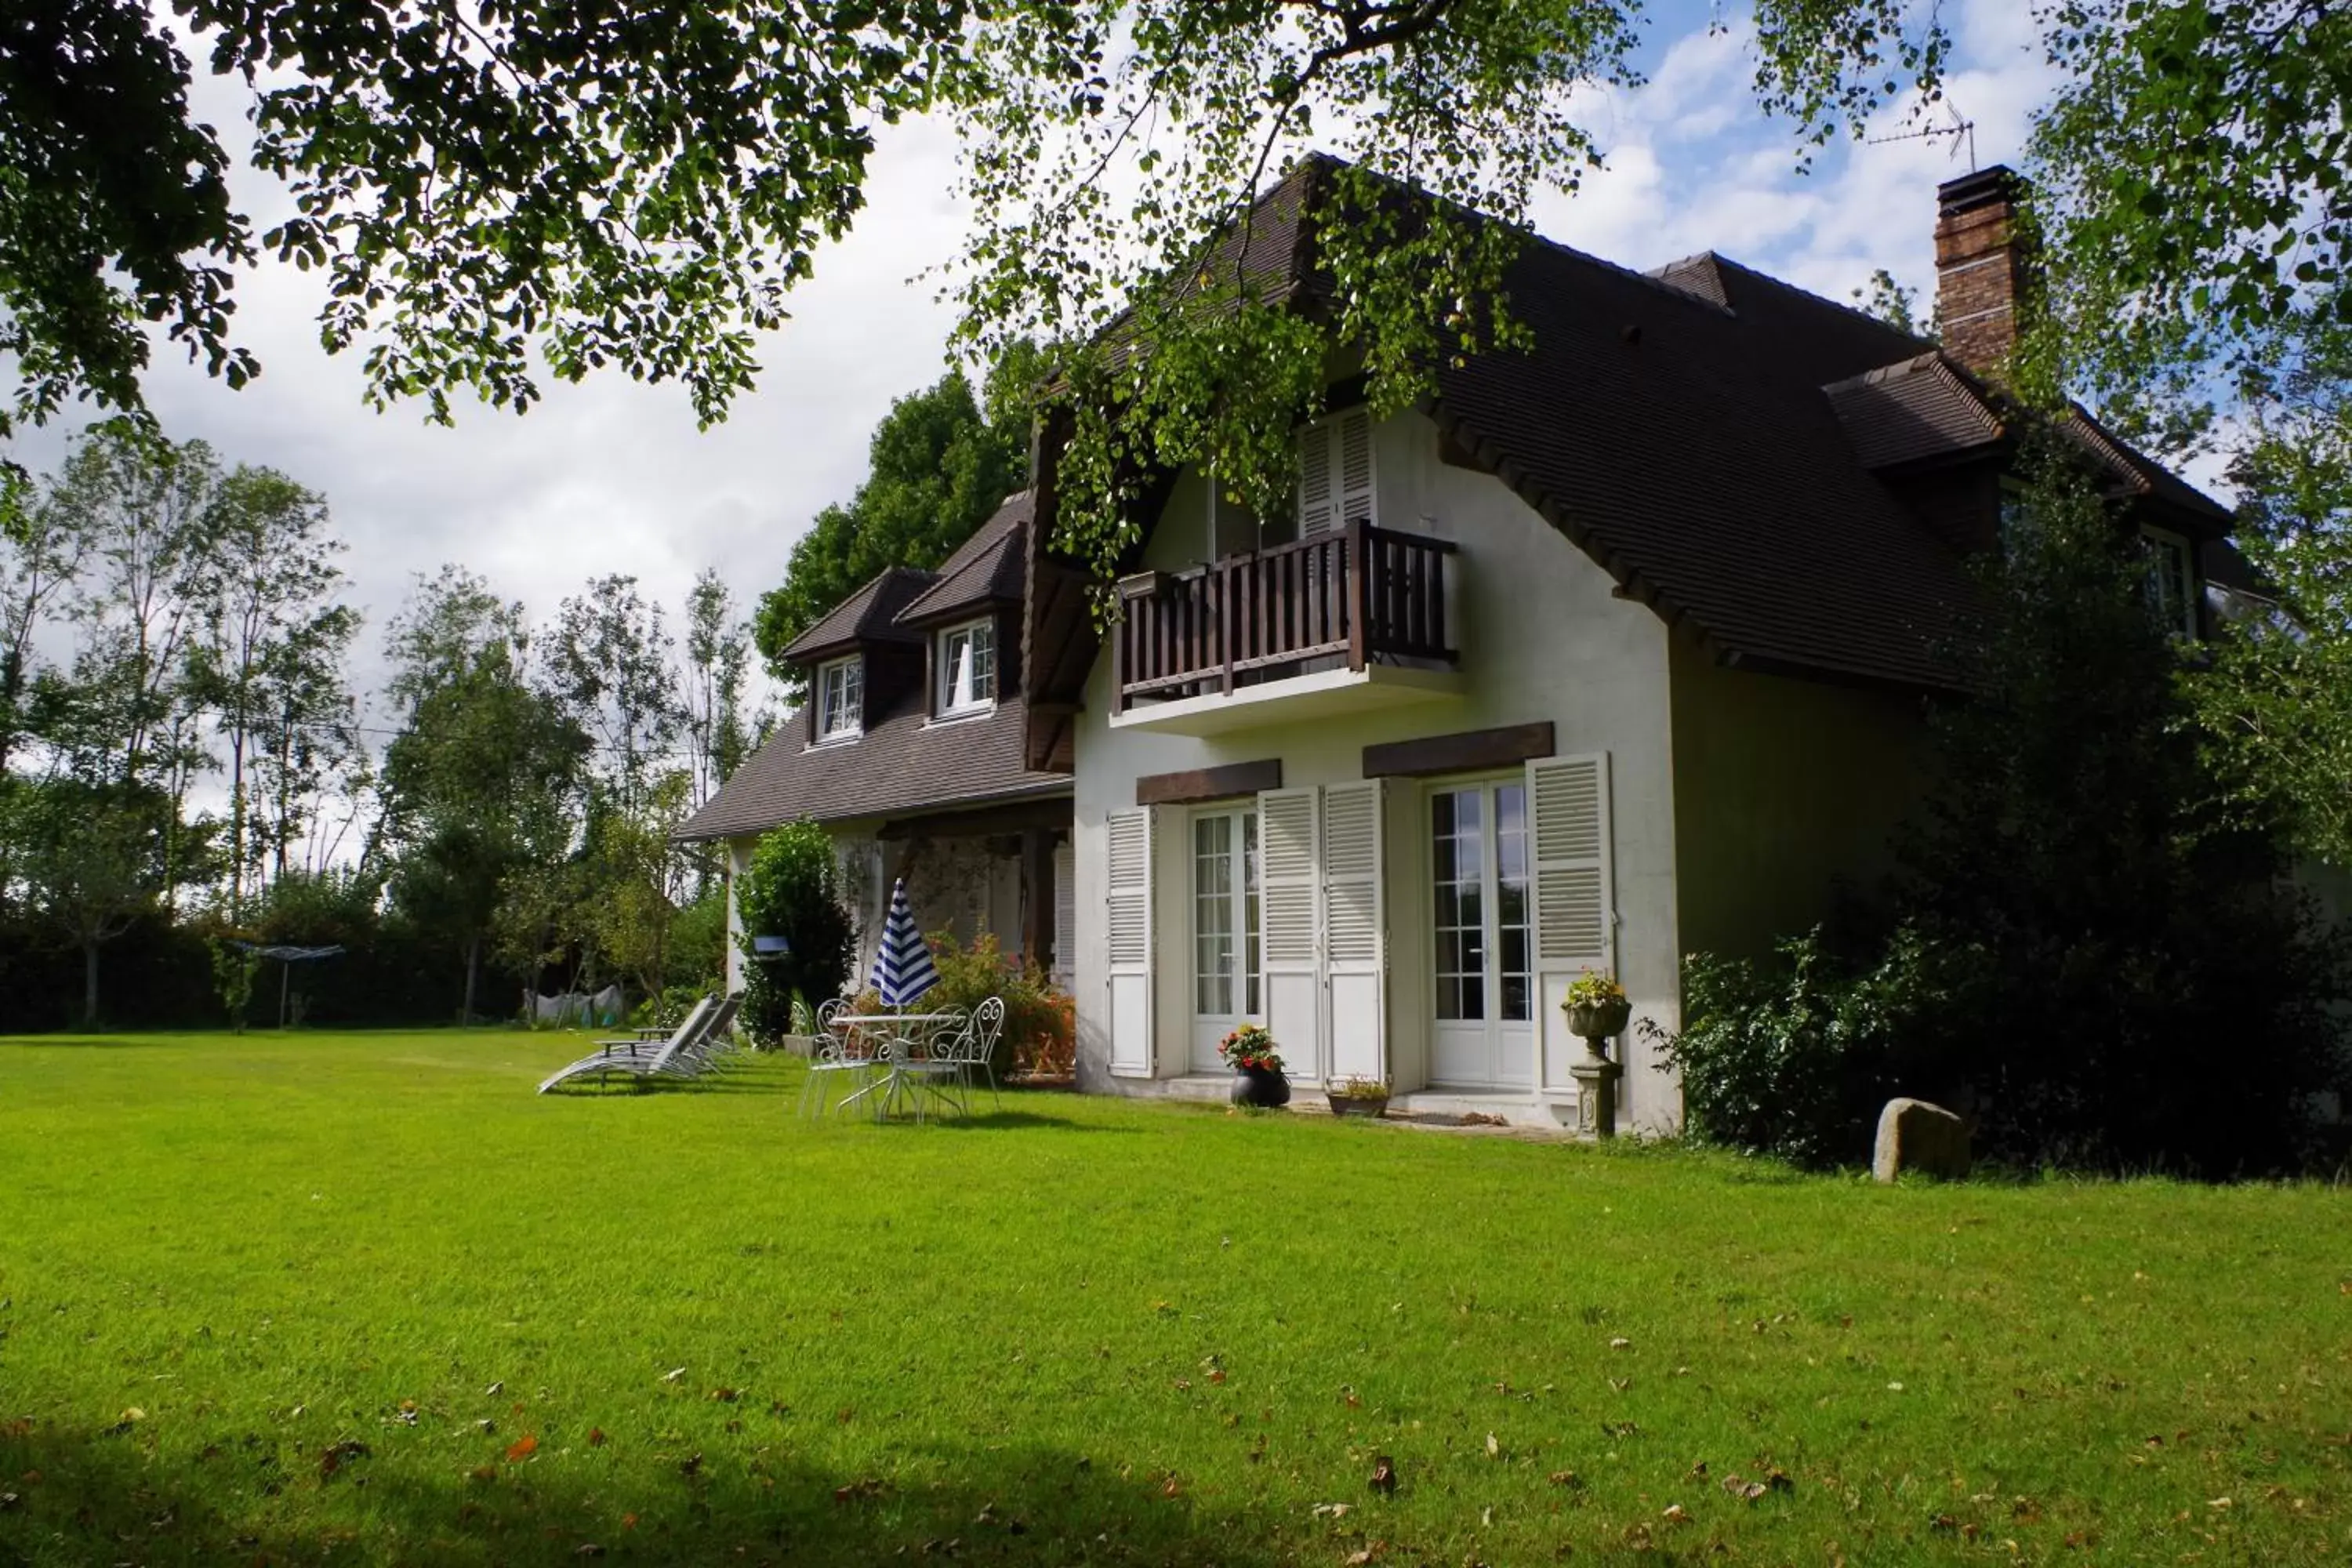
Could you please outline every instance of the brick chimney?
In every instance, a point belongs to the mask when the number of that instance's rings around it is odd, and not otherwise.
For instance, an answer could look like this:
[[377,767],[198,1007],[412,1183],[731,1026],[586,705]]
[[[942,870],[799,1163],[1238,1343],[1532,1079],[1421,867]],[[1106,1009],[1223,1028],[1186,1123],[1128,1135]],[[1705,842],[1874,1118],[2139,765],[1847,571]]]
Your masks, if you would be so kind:
[[1995,165],[1939,185],[1939,215],[1935,233],[1938,280],[1937,314],[1945,353],[1978,374],[1999,379],[2003,374],[2017,341],[2018,313],[2032,279],[2027,240],[2020,232],[2017,205],[2026,183],[2007,166]]

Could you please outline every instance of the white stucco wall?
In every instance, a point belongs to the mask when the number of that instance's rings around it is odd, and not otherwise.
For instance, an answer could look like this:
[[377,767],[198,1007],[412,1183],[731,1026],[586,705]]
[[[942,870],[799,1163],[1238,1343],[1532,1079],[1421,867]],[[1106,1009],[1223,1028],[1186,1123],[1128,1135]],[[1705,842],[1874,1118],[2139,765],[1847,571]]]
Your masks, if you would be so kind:
[[[1108,1074],[1106,825],[1108,812],[1134,805],[1137,776],[1279,757],[1286,787],[1359,781],[1366,744],[1550,720],[1558,754],[1607,752],[1612,779],[1618,970],[1641,1018],[1672,1029],[1678,1020],[1668,631],[1650,610],[1613,596],[1609,577],[1491,475],[1442,463],[1434,425],[1415,413],[1384,421],[1374,433],[1379,524],[1454,542],[1453,623],[1465,694],[1355,717],[1299,721],[1266,703],[1267,727],[1200,739],[1110,726],[1115,702],[1108,653],[1097,660],[1077,732],[1075,815],[1080,927],[1076,977],[1082,1080],[1088,1088],[1122,1088]],[[1415,1086],[1426,1071],[1430,905],[1423,780],[1389,781],[1386,902],[1391,1071],[1401,1089]],[[1160,810],[1159,895],[1153,932],[1159,1068],[1163,1076],[1184,1072],[1191,998],[1183,807]],[[1150,550],[1150,565],[1169,571],[1199,563],[1209,553],[1203,487],[1189,476],[1176,486]],[[1679,1097],[1636,1029],[1626,1037],[1625,1114],[1635,1123],[1660,1128],[1679,1118]],[[1538,1022],[1566,1037],[1556,1005],[1538,1005]]]

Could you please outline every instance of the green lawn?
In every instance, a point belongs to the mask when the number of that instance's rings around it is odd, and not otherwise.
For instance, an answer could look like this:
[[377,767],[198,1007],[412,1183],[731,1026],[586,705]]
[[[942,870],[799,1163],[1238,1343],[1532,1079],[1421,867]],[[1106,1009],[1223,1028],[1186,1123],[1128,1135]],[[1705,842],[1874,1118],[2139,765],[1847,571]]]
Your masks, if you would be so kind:
[[[766,1060],[707,1088],[563,1098],[532,1096],[565,1037],[446,1033],[0,1040],[0,1562],[522,1563],[908,1559],[1089,1563],[1528,1563],[1649,1554],[1647,1562],[2345,1562],[2352,1537],[2352,1194],[2319,1187],[2200,1189],[2157,1184],[1882,1188],[1672,1151],[1615,1151],[1034,1093],[965,1126],[803,1125],[793,1117],[795,1068]],[[1367,1486],[1377,1455],[1394,1459],[1393,1499]]]

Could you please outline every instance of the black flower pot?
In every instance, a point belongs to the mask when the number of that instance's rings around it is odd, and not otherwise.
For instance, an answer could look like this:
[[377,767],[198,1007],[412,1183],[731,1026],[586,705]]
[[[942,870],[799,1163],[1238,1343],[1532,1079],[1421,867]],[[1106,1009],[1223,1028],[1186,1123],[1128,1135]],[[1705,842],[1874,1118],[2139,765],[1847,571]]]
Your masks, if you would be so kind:
[[1286,1076],[1278,1070],[1242,1068],[1235,1070],[1230,1095],[1232,1104],[1252,1106],[1265,1109],[1278,1109],[1287,1104],[1292,1094]]

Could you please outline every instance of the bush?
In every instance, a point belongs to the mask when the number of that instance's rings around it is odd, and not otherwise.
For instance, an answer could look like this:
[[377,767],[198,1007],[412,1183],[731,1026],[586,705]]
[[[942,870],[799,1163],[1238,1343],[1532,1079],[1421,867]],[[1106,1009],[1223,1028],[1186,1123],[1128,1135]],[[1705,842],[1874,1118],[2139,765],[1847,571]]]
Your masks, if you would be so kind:
[[940,932],[928,938],[941,983],[923,998],[925,1005],[973,1009],[992,995],[1003,998],[1006,1019],[991,1062],[1000,1079],[1013,1070],[1049,1074],[1067,1073],[1075,1061],[1075,1015],[1072,998],[1053,987],[1044,969],[1003,953],[995,935],[983,933],[968,949],[959,944],[951,933]]
[[675,984],[668,986],[659,996],[644,999],[630,1014],[629,1024],[632,1028],[657,1028],[674,1030],[696,1005],[718,990],[716,984]]
[[[855,960],[856,931],[838,895],[838,866],[831,837],[811,818],[803,818],[777,827],[761,837],[736,893],[744,923],[743,951],[751,961],[741,1020],[748,1034],[764,1047],[792,1032],[795,997],[812,1005],[843,992]],[[751,941],[761,934],[784,936],[790,952],[775,958],[755,954]]]
[[1664,1064],[1681,1073],[1686,1130],[1699,1140],[1822,1168],[1868,1158],[1879,1110],[1895,1094],[1956,1099],[1934,1045],[1953,1022],[1949,970],[1969,958],[1937,950],[1913,930],[1900,929],[1876,959],[1858,961],[1833,952],[1819,929],[1782,942],[1767,963],[1693,956],[1685,965],[1685,1028],[1665,1042]]

